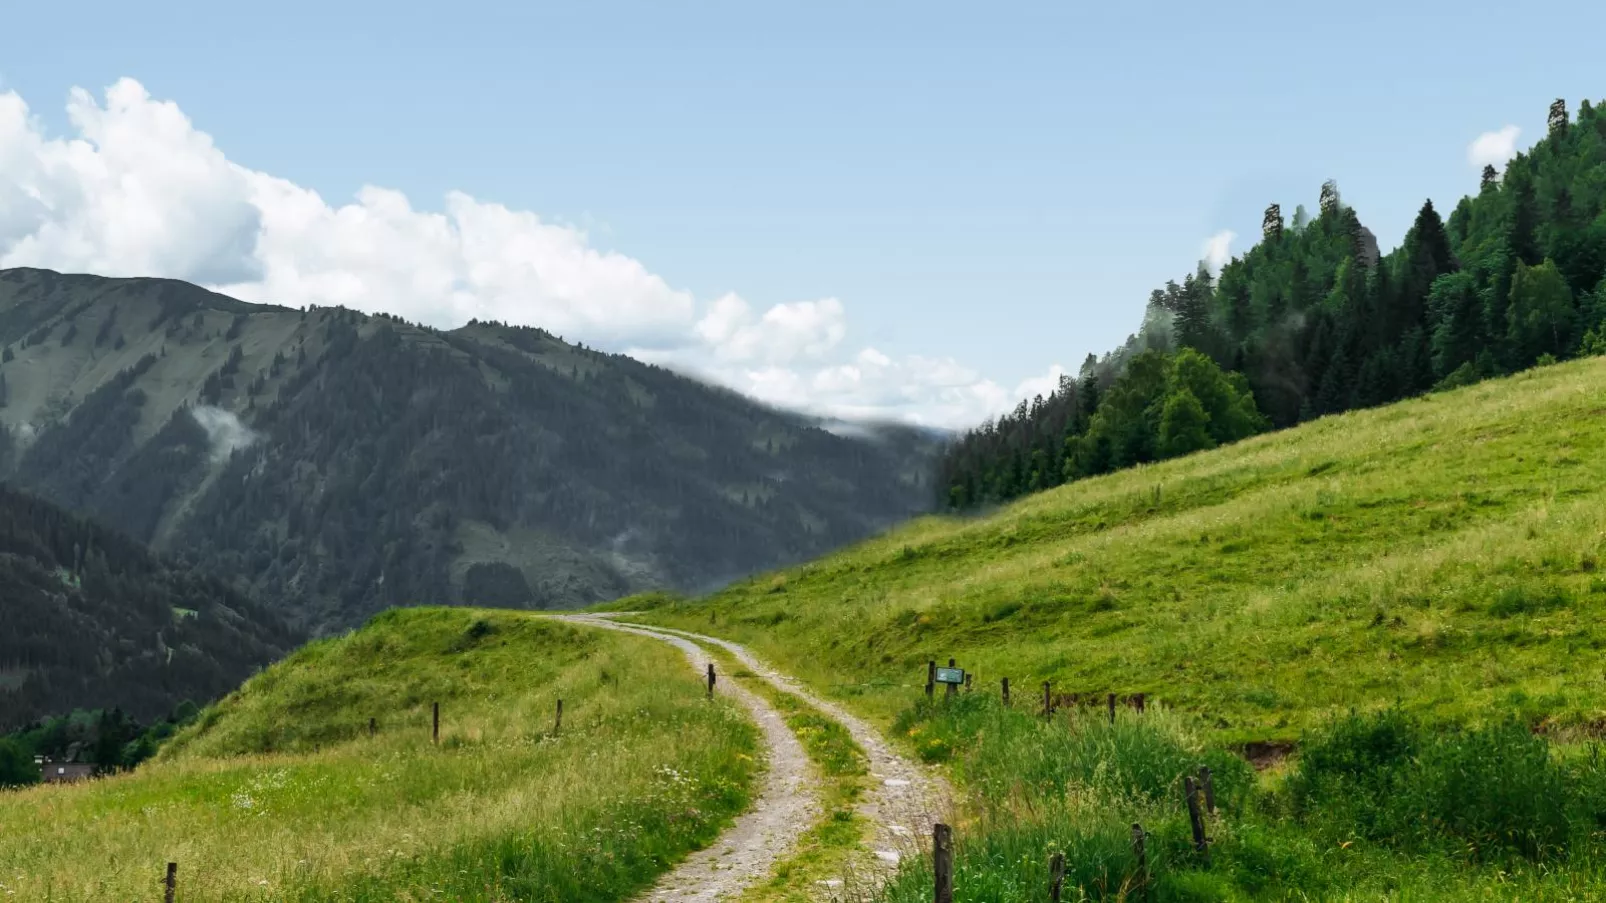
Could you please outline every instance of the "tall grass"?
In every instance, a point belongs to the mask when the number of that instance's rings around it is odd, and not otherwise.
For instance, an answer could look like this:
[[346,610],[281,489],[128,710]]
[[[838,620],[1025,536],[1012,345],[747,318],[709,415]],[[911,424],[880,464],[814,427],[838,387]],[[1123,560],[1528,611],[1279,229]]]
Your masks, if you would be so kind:
[[[1506,720],[1465,728],[1426,725],[1396,711],[1345,715],[1312,732],[1285,777],[1255,776],[1243,760],[1209,745],[1193,718],[1170,711],[1120,712],[1114,724],[1101,712],[1073,712],[1052,718],[1003,707],[994,697],[973,695],[912,708],[897,719],[896,730],[928,759],[946,762],[967,792],[962,817],[956,821],[955,898],[963,903],[1024,903],[1046,899],[1049,858],[1057,852],[1066,858],[1066,900],[1134,901],[1343,900],[1584,900],[1605,898],[1602,764],[1596,754],[1561,757],[1550,741]],[[1219,811],[1207,819],[1208,853],[1196,852],[1180,784],[1205,764],[1211,765]],[[885,892],[881,903],[912,903],[931,899],[930,860],[911,862]],[[1134,822],[1146,829],[1145,867],[1140,869],[1131,837]]]
[[1586,755],[1563,762],[1548,741],[1508,718],[1472,728],[1430,729],[1396,709],[1368,715],[1349,715],[1316,732],[1305,746],[1288,787],[1292,808],[1306,826],[1336,840],[1362,838],[1405,850],[1434,849],[1480,861],[1497,861],[1514,855],[1538,862],[1566,859],[1573,850],[1589,848],[1604,826],[1600,817],[1606,810],[1606,770],[1593,744]]
[[[758,742],[752,726],[725,701],[707,702],[700,682],[677,651],[649,639],[564,625],[525,615],[450,609],[390,611],[353,635],[314,644],[250,681],[134,774],[81,785],[0,794],[0,898],[39,901],[152,900],[166,861],[178,861],[184,901],[606,901],[628,897],[691,850],[708,844],[748,801]],[[442,703],[442,743],[430,743],[430,705]],[[566,702],[562,733],[552,736],[555,704]],[[378,736],[368,737],[369,718],[378,719]]]

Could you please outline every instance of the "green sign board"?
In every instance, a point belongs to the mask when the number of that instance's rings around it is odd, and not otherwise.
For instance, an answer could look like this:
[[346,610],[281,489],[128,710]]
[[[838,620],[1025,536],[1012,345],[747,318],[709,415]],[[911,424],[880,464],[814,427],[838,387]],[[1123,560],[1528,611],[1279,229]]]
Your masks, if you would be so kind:
[[959,668],[940,667],[936,669],[936,682],[948,684],[963,684],[965,675],[964,670]]

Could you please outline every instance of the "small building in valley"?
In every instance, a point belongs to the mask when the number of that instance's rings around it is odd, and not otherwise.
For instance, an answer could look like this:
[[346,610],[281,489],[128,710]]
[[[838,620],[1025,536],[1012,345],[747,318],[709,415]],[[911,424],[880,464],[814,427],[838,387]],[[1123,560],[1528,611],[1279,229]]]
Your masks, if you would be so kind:
[[94,764],[66,761],[58,762],[46,757],[36,757],[36,764],[40,766],[41,782],[46,783],[71,783],[91,778],[94,773]]

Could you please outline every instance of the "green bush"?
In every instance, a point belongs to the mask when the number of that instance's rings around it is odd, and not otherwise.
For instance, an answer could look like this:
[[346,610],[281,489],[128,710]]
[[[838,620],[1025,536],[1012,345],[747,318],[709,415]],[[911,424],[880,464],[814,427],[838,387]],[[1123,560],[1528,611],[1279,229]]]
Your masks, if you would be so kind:
[[1538,861],[1567,853],[1573,815],[1587,809],[1592,799],[1606,799],[1596,787],[1606,788],[1606,781],[1591,785],[1573,776],[1553,757],[1549,743],[1515,720],[1503,720],[1480,728],[1431,730],[1397,709],[1369,714],[1351,714],[1316,732],[1304,748],[1288,787],[1296,815],[1312,829],[1345,840],[1358,837],[1401,849],[1439,848],[1487,861],[1510,853]]

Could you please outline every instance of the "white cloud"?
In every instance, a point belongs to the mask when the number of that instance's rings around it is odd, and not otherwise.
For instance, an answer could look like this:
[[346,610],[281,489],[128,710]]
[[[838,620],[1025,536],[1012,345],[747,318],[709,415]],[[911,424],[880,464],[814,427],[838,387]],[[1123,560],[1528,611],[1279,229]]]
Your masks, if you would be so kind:
[[1485,132],[1472,141],[1467,148],[1467,155],[1469,163],[1472,167],[1480,169],[1486,165],[1501,166],[1516,155],[1516,143],[1521,131],[1518,126],[1508,125],[1496,131]]
[[1236,234],[1230,230],[1223,230],[1211,236],[1203,244],[1202,257],[1209,271],[1213,274],[1218,274],[1224,265],[1231,260],[1230,244],[1236,238]]
[[191,415],[207,434],[211,445],[212,456],[216,459],[224,459],[234,452],[248,447],[258,441],[259,435],[247,426],[234,414],[218,407],[204,405],[191,408]]
[[758,318],[754,317],[747,302],[734,294],[726,294],[713,302],[694,328],[698,336],[715,348],[721,359],[731,361],[764,360],[780,364],[789,363],[800,358],[821,358],[840,344],[846,335],[845,309],[836,298],[775,305]]
[[[966,426],[1011,407],[1017,397],[1050,388],[1058,369],[1009,390],[952,360],[893,356],[849,345],[846,307],[836,298],[794,301],[758,309],[734,293],[705,302],[671,286],[633,257],[593,246],[587,231],[460,193],[449,193],[440,211],[419,210],[401,191],[364,185],[347,204],[331,204],[312,190],[232,162],[173,102],[153,99],[139,82],[124,78],[105,91],[103,102],[81,89],[72,90],[67,106],[73,137],[48,137],[15,92],[0,93],[0,267],[31,266],[115,276],[163,276],[189,280],[247,300],[297,306],[320,304],[388,312],[434,326],[455,327],[474,317],[541,326],[560,335],[696,373],[772,403],[839,416],[886,417],[930,425]],[[223,447],[251,440],[197,408],[196,418]]]

